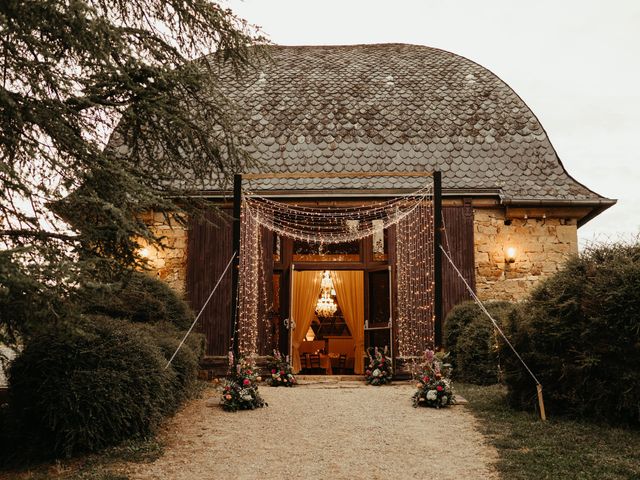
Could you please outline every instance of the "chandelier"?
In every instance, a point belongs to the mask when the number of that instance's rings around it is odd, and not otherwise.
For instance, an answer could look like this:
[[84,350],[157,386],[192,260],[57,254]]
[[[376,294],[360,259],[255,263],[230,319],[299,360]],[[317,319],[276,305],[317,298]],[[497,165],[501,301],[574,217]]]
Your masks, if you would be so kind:
[[321,295],[317,302],[315,313],[320,317],[331,317],[337,312],[337,305],[332,297],[336,295],[330,275],[328,271],[324,271],[321,283]]

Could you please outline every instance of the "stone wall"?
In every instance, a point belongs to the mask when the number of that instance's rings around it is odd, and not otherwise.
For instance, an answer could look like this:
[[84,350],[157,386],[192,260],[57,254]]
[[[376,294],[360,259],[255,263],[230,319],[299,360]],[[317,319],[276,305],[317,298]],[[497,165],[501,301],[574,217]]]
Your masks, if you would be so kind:
[[[510,225],[505,225],[505,210],[497,208],[475,208],[474,213],[474,230],[476,285],[478,296],[482,299],[521,300],[537,282],[557,271],[570,256],[578,252],[577,233],[577,224],[575,219],[552,218],[546,219],[513,219]],[[516,251],[515,263],[505,263],[505,255],[507,247],[514,247]]]
[[150,273],[157,275],[183,296],[186,292],[186,274],[188,230],[172,217],[168,221],[161,213],[150,213],[141,217],[150,227],[155,234],[163,238],[162,243],[167,246],[162,249],[151,246],[145,247],[147,258],[151,269]]
[[[511,225],[505,225],[505,211],[501,208],[474,208],[474,230],[476,285],[478,296],[484,300],[494,299],[519,300],[541,279],[557,271],[566,259],[578,251],[576,219],[553,218],[545,219],[513,219]],[[143,218],[157,235],[163,236],[166,248],[159,250],[153,247],[146,247],[152,274],[156,274],[183,295],[186,289],[187,230],[174,219],[168,223],[162,214],[150,213]],[[505,249],[511,246],[516,249],[516,261],[510,265],[505,262]]]

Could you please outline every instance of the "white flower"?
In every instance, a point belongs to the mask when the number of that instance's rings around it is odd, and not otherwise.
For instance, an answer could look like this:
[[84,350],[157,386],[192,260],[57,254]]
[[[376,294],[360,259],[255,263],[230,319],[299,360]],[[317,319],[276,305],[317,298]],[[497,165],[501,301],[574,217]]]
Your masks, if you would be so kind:
[[429,400],[432,401],[437,399],[437,391],[435,390],[429,390],[426,397],[428,401]]
[[373,377],[377,377],[381,376],[381,374],[380,370],[376,368],[372,373]]
[[252,399],[251,395],[247,394],[248,395],[242,395],[242,400],[247,401],[251,401]]
[[446,405],[448,400],[448,397],[447,396],[443,396],[441,399],[441,401],[442,405]]

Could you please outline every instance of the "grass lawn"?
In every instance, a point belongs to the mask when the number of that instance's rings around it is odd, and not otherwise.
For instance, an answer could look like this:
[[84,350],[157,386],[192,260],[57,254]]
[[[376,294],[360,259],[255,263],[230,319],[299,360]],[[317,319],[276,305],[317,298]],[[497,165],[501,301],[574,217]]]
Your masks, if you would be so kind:
[[551,418],[542,423],[535,414],[513,410],[507,406],[504,386],[478,386],[466,384],[456,384],[456,390],[469,401],[469,409],[480,421],[481,430],[498,450],[499,456],[498,469],[504,479],[579,479],[583,480],[596,479],[640,479],[640,431],[616,428],[605,425],[562,418]]
[[113,472],[113,465],[122,462],[152,462],[163,454],[163,447],[153,438],[146,440],[130,440],[117,447],[112,447],[95,454],[91,454],[73,459],[56,462],[52,464],[47,463],[9,472],[0,471],[0,479],[23,480],[45,480],[49,479],[64,480],[127,480],[128,477]]

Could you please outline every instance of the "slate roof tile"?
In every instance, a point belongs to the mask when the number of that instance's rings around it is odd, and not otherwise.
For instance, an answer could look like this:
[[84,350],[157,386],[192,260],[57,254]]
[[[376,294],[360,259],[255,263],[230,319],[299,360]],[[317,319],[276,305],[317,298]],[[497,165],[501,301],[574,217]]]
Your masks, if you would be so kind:
[[[318,172],[432,171],[438,167],[443,173],[443,188],[448,189],[501,189],[503,197],[515,199],[596,200],[603,198],[576,181],[566,172],[537,118],[515,92],[492,72],[468,59],[435,48],[401,44],[380,45],[268,47],[272,58],[239,80],[231,70],[222,67],[221,84],[228,97],[235,105],[235,127],[253,143],[245,149],[253,158],[263,163],[259,171],[290,172]],[[424,180],[417,177],[326,178],[316,179],[271,179],[251,182],[252,188],[266,190],[392,188],[407,189],[418,188]],[[219,189],[216,180],[211,179],[211,190]]]

